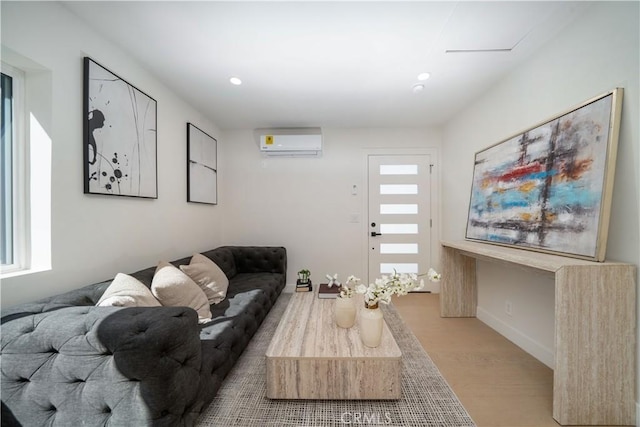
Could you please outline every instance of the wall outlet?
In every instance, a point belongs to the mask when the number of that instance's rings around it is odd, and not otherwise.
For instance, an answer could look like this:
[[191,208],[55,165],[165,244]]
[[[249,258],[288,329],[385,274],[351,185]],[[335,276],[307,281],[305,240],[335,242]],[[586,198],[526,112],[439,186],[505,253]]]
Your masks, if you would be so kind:
[[505,302],[505,312],[508,316],[512,316],[512,305],[511,301],[507,300]]

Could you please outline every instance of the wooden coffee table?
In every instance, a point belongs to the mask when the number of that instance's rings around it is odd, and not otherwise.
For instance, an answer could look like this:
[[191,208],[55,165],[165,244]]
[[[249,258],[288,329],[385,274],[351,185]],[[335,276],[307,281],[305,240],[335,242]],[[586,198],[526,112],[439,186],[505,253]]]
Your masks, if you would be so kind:
[[[295,293],[282,317],[266,353],[267,397],[273,399],[399,399],[401,395],[401,384],[402,354],[386,324],[384,324],[381,345],[376,348],[365,347],[359,335],[358,322],[350,329],[338,328],[333,317],[333,299],[319,299],[316,292]],[[363,306],[361,295],[356,301],[359,308]]]

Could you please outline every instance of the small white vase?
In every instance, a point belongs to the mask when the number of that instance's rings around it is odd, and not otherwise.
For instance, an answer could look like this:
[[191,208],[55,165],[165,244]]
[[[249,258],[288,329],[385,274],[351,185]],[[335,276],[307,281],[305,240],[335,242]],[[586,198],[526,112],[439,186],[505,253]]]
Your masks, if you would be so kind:
[[383,315],[377,303],[369,307],[365,301],[365,308],[359,311],[359,328],[362,341],[365,346],[368,347],[374,348],[379,346],[381,341],[383,325]]
[[338,297],[335,298],[334,311],[335,320],[337,325],[342,328],[350,328],[354,325],[356,317],[356,307],[353,298],[344,298]]

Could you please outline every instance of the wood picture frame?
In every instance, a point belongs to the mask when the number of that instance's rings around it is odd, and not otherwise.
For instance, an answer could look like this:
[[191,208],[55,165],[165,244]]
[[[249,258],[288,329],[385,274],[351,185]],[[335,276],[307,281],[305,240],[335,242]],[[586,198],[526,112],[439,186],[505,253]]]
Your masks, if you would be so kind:
[[83,139],[84,193],[149,198],[157,199],[157,102],[149,96],[90,58],[84,57]]
[[187,123],[187,202],[217,205],[218,200],[217,193],[217,140],[206,133],[191,123]]
[[591,99],[557,116],[476,153],[465,239],[472,240],[597,261],[605,260],[623,93],[623,88],[616,89]]

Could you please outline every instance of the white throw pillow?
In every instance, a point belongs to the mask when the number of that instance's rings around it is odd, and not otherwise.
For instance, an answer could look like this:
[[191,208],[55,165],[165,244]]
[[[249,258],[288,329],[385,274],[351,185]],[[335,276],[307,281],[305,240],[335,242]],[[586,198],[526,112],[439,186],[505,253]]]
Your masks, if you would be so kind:
[[205,323],[211,320],[212,316],[207,298],[204,293],[197,284],[179,269],[167,262],[162,261],[158,264],[152,281],[151,290],[154,296],[165,306],[185,306],[190,307],[197,311],[199,318],[199,323]]
[[210,304],[217,304],[225,299],[229,284],[229,281],[224,272],[209,258],[201,254],[194,254],[189,265],[181,265],[180,269],[188,275],[193,281],[197,283],[204,292]]
[[137,303],[136,299],[130,296],[113,296],[103,300],[97,305],[104,307],[108,306],[123,307],[136,307]]
[[96,306],[142,307],[161,306],[149,289],[142,283],[130,275],[118,273],[112,282],[101,297]]

